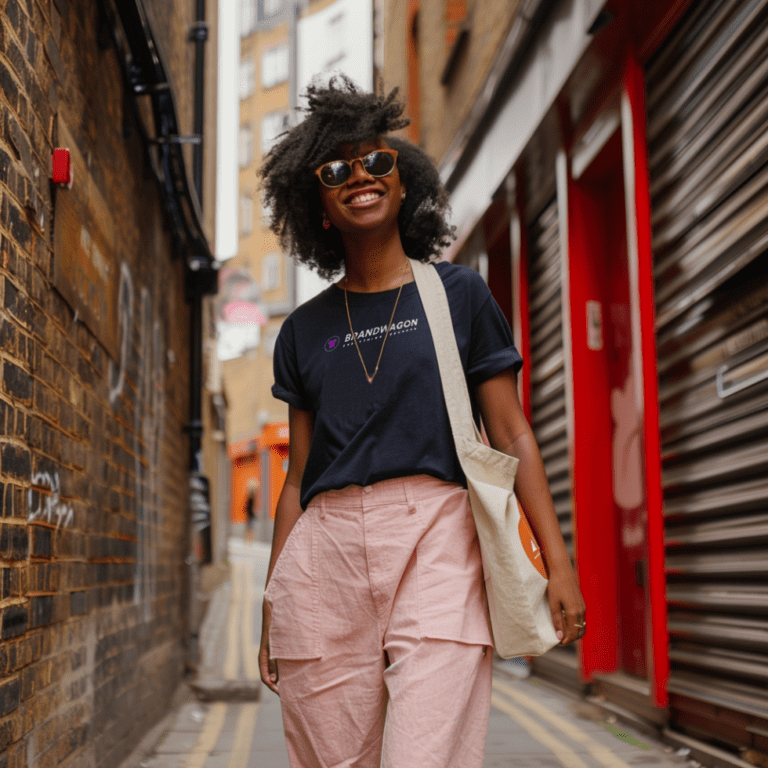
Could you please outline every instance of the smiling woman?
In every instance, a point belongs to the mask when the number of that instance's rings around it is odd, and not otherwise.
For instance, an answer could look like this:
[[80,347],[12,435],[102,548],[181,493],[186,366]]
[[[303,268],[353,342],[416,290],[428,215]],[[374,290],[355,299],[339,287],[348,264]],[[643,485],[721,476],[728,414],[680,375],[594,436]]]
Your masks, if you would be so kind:
[[[363,92],[343,75],[332,79],[327,87],[309,86],[306,93],[308,101],[305,119],[297,126],[280,137],[267,156],[260,171],[265,201],[270,208],[270,226],[280,238],[283,249],[297,260],[316,270],[323,279],[330,280],[344,268],[345,251],[341,231],[335,226],[323,228],[322,186],[314,172],[321,166],[336,160],[358,158],[369,153],[361,151],[344,156],[341,147],[358,148],[367,143],[375,149],[391,149],[397,152],[396,166],[401,182],[408,192],[398,215],[398,227],[405,252],[412,258],[427,261],[441,252],[451,241],[454,229],[446,223],[447,197],[434,164],[420,148],[404,140],[384,135],[407,126],[408,120],[401,117],[404,107],[397,99],[396,89],[386,96]],[[383,184],[376,177],[374,194],[382,192]],[[359,174],[362,163],[355,163]]]
[[522,363],[506,319],[479,273],[445,261],[427,267],[453,234],[445,219],[447,198],[434,165],[419,148],[388,133],[405,125],[395,92],[386,97],[362,92],[344,78],[325,88],[310,88],[307,118],[277,141],[262,170],[266,198],[272,210],[271,224],[286,250],[327,278],[343,270],[343,278],[294,310],[283,323],[275,346],[273,395],[289,404],[290,455],[285,483],[278,502],[264,602],[259,664],[263,683],[280,696],[289,754],[293,768],[351,764],[363,768],[478,768],[482,766],[490,706],[493,645],[480,550],[465,477],[454,444],[432,337],[412,269],[434,270],[442,283],[478,429],[481,412],[493,447],[520,455],[519,496],[530,515],[549,573],[550,605],[562,642],[573,642],[584,631],[584,608],[557,521],[540,458],[518,399],[514,376]]

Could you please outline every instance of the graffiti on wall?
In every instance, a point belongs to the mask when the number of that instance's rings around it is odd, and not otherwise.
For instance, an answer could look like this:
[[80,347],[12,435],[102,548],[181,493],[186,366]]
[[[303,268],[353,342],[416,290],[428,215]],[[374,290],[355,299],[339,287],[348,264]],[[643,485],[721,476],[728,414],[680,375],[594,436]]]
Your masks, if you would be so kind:
[[156,596],[159,541],[159,530],[162,523],[162,446],[165,403],[165,345],[160,321],[156,314],[152,294],[143,285],[138,292],[139,300],[135,301],[136,293],[130,268],[124,262],[121,267],[118,301],[119,361],[117,365],[110,361],[109,378],[109,403],[114,409],[124,393],[128,371],[135,370],[137,376],[133,423],[134,484],[136,531],[136,553],[134,587],[134,602],[142,607],[145,620],[151,619],[153,602]]
[[38,502],[37,507],[33,509],[35,491],[31,487],[27,492],[28,510],[29,508],[28,522],[42,521],[53,524],[57,527],[67,526],[72,523],[74,514],[73,509],[70,505],[62,501],[60,494],[61,486],[58,472],[51,474],[46,472],[32,474],[31,481],[32,486],[50,491],[50,494],[38,492]]

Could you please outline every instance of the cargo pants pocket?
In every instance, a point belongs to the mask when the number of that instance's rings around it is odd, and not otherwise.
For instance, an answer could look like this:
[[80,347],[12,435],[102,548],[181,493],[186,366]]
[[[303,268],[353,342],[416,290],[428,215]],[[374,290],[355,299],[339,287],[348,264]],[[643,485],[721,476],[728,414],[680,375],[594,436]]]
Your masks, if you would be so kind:
[[272,617],[269,632],[271,658],[278,659],[304,660],[321,658],[323,649],[320,631],[317,538],[315,527],[314,511],[311,507],[301,515],[291,531],[278,558],[264,596],[270,607]]
[[487,603],[481,556],[476,529],[466,489],[458,487],[448,492],[420,501],[421,513],[425,515],[426,529],[416,547],[419,628],[421,637],[448,640],[469,644],[493,646]]

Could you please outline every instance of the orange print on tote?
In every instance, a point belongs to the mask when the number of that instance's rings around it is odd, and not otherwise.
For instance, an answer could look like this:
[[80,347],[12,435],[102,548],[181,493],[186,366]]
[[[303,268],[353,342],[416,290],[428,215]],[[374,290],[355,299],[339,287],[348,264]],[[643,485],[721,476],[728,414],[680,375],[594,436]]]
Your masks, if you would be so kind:
[[517,502],[520,515],[518,529],[520,538],[523,548],[531,562],[534,566],[544,578],[548,578],[540,548],[529,525],[524,512],[518,501]]

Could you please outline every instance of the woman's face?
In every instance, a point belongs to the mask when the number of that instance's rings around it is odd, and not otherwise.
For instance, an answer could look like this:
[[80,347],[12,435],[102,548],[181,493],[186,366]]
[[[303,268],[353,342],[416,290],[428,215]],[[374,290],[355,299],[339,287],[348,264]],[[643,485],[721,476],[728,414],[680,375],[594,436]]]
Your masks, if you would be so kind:
[[[324,211],[332,225],[344,233],[362,232],[397,226],[397,219],[404,187],[401,183],[397,164],[389,175],[376,178],[367,173],[361,162],[353,162],[351,175],[341,187],[328,188],[320,183],[320,196]],[[388,148],[382,137],[359,144],[344,144],[339,147],[338,158],[349,161],[363,157],[377,149]]]

